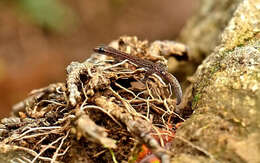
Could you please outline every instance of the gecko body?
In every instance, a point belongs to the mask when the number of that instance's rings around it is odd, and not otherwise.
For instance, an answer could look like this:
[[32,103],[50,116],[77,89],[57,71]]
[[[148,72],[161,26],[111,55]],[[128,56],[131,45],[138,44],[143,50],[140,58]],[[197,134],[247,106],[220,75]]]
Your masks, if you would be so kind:
[[146,80],[151,75],[155,73],[156,74],[162,78],[166,83],[171,85],[173,87],[177,100],[177,104],[178,106],[181,102],[182,98],[182,90],[180,84],[176,78],[171,74],[167,71],[166,66],[160,63],[155,63],[151,61],[139,58],[140,57],[134,56],[129,54],[115,49],[111,47],[105,46],[99,46],[93,49],[94,51],[95,52],[109,56],[111,56],[120,61],[128,60],[129,61],[135,64],[140,67],[144,68],[146,71],[144,80],[145,79]]

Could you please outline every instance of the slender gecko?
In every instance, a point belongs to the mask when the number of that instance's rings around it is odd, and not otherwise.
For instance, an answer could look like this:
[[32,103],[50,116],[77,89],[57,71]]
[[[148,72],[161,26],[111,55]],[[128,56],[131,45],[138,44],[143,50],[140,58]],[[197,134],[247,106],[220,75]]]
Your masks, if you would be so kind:
[[120,61],[127,60],[145,69],[146,71],[144,79],[146,80],[148,77],[154,73],[155,73],[161,77],[166,83],[171,85],[173,87],[175,94],[177,98],[177,104],[178,106],[181,102],[182,96],[182,90],[180,84],[176,78],[171,74],[167,71],[165,65],[164,65],[160,63],[155,63],[151,61],[139,58],[140,57],[134,56],[129,54],[115,49],[111,47],[105,46],[99,46],[93,49],[94,51],[95,52],[109,56],[111,56]]

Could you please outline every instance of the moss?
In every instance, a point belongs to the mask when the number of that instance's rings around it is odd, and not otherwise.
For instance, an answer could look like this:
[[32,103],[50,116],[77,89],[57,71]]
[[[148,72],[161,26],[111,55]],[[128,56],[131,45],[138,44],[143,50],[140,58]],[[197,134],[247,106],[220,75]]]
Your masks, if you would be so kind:
[[201,94],[196,94],[193,99],[192,104],[192,108],[195,108],[198,102],[201,97]]

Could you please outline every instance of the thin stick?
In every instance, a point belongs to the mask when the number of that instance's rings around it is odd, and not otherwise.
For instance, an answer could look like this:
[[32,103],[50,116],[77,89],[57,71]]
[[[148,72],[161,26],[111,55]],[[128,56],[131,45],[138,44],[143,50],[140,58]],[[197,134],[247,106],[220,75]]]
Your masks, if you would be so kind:
[[31,163],[34,163],[40,155],[46,151],[48,148],[49,150],[49,146],[50,147],[54,144],[61,140],[63,137],[59,137],[58,139],[49,144],[36,155],[38,156],[35,156],[35,157],[32,161]]
[[70,130],[68,130],[66,135],[63,137],[59,146],[56,150],[52,159],[51,163],[54,163],[58,155],[59,151],[61,148],[66,138],[68,137]]
[[18,139],[33,131],[39,130],[43,130],[56,129],[61,129],[61,126],[51,126],[49,127],[41,127],[31,128],[22,134],[18,136],[19,137],[12,139],[14,140]]

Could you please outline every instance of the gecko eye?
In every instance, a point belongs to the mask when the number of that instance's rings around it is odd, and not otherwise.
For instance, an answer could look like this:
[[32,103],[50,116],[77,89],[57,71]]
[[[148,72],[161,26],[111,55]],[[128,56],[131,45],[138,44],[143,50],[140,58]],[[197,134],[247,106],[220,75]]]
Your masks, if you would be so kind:
[[103,47],[99,47],[98,51],[100,52],[104,52],[104,48]]
[[101,53],[101,54],[105,52],[105,48],[101,46],[99,47],[97,47],[93,49],[95,51],[93,52]]

